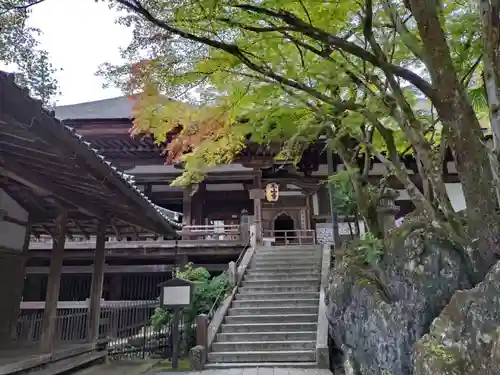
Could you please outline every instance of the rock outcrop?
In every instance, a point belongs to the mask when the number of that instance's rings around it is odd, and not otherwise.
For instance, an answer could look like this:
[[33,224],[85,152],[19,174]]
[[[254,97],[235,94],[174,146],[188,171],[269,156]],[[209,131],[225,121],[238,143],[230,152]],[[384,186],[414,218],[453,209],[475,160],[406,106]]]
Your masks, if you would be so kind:
[[456,292],[450,302],[432,324],[429,332],[420,339],[415,350],[415,375],[500,375],[500,261],[490,271],[484,280],[472,289]]
[[470,288],[471,284],[467,275],[467,262],[458,250],[447,241],[430,231],[421,228],[406,235],[404,226],[395,231],[393,237],[377,267],[371,267],[355,261],[347,254],[345,258],[332,272],[330,286],[327,292],[330,328],[335,344],[344,354],[344,365],[346,372],[355,375],[413,375],[413,349],[415,344],[429,329],[430,324],[447,304],[456,290]]

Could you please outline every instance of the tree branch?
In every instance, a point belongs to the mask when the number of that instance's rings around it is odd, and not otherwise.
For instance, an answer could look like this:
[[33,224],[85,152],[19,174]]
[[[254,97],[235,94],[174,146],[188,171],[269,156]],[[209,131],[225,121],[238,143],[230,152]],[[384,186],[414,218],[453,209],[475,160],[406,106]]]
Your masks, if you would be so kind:
[[432,99],[435,99],[435,91],[431,84],[426,81],[416,74],[407,69],[387,63],[382,63],[375,55],[359,46],[342,38],[334,36],[326,32],[303,21],[291,13],[283,11],[278,12],[257,6],[246,4],[237,4],[232,6],[247,11],[266,15],[281,20],[287,24],[295,27],[295,31],[300,32],[309,37],[317,41],[324,43],[329,46],[342,50],[361,59],[370,63],[375,66],[382,68],[383,67],[399,77],[406,80],[414,85],[427,96]]
[[45,1],[46,0],[34,0],[36,1],[31,1],[25,4],[19,5],[9,5],[8,3],[4,3],[0,6],[5,10],[0,13],[0,17],[1,16],[13,10],[26,10],[32,7]]

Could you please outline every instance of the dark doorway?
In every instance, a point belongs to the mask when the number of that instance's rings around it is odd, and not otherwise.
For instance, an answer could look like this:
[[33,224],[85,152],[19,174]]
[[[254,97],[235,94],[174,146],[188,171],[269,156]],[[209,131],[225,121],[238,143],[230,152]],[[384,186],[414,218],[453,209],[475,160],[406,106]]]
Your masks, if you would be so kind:
[[294,232],[294,220],[288,215],[282,212],[274,221],[274,226],[276,243],[288,244],[294,241],[295,237]]

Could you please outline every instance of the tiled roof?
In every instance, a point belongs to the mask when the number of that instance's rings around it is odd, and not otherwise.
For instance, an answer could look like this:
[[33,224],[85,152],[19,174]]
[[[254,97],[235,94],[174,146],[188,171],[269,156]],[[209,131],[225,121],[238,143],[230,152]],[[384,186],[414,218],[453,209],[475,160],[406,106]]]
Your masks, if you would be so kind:
[[[132,176],[121,172],[101,155],[73,128],[54,118],[54,114],[41,108],[40,103],[29,96],[29,92],[16,85],[12,76],[0,70],[0,91],[5,91],[5,95],[1,96],[0,114],[13,114],[3,122],[7,130],[16,134],[23,134],[36,140],[32,146],[40,147],[39,143],[53,146],[51,157],[61,158],[61,164],[76,176],[84,178],[85,173],[92,176],[96,179],[96,186],[89,185],[88,192],[100,184],[98,180],[103,178],[108,181],[107,190],[116,189],[117,197],[123,204],[119,212],[127,216],[126,221],[131,217],[136,216],[138,211],[143,210],[144,216],[128,223],[156,232],[176,236],[175,228],[182,227],[175,219],[178,214],[160,207],[155,204],[136,187]],[[76,158],[81,160],[75,165],[67,160]],[[6,150],[7,157],[15,158],[10,153]],[[103,198],[95,197],[97,202]],[[9,121],[12,117],[17,121]],[[51,173],[58,173],[51,169]],[[66,171],[65,175],[71,174]]]
[[134,102],[134,99],[128,96],[123,96],[119,97],[69,105],[58,106],[54,108],[56,118],[63,120],[70,120],[107,119],[113,119],[132,118]]
[[82,136],[79,134],[71,127],[64,125],[64,129],[69,132],[72,136],[76,137],[80,142],[87,146],[87,147],[102,163],[106,164],[115,175],[120,178],[123,182],[127,184],[129,188],[133,190],[140,198],[148,202],[148,204],[172,226],[177,229],[181,229],[183,224],[176,222],[176,217],[182,214],[161,207],[155,204],[145,195],[141,192],[139,188],[135,185],[133,176],[132,175],[121,172],[101,155],[99,154],[98,150],[92,148],[90,142],[84,141]]

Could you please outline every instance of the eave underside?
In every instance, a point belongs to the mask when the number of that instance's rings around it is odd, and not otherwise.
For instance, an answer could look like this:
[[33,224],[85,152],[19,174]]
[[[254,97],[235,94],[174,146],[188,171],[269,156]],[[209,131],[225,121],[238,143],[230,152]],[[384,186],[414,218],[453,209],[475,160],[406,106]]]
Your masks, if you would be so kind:
[[33,235],[55,234],[55,221],[62,212],[66,212],[68,219],[68,235],[89,235],[95,233],[98,221],[105,219],[109,221],[108,233],[114,236],[118,233],[135,236],[142,231],[156,232],[166,236],[175,236],[175,232],[169,222],[158,211],[133,185],[128,177],[122,175],[84,142],[71,128],[66,127],[41,108],[38,102],[28,97],[26,92],[15,85],[7,74],[0,72],[0,187],[30,214]]

